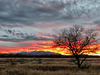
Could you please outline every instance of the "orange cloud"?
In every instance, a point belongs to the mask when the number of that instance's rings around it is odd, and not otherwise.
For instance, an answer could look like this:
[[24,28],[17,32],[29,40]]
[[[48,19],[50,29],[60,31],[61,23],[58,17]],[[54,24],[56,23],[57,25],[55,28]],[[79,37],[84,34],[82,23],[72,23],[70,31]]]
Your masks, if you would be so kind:
[[[45,43],[49,43],[50,44],[50,43],[53,43],[53,41],[39,41],[40,43],[42,43],[42,44],[33,44],[29,46],[26,46],[26,47],[19,47],[18,45],[17,47],[0,47],[0,53],[22,52],[21,51],[26,51],[26,52],[29,52],[29,51],[50,51],[51,52],[59,53],[63,55],[70,55],[72,53],[68,49],[63,49],[59,47],[56,47],[54,48],[52,47],[52,45],[45,45]],[[94,45],[90,45],[90,48],[92,49],[92,48],[98,47],[98,50],[96,51],[96,53],[91,53],[87,55],[99,55],[100,56],[100,44],[94,44]],[[44,43],[44,44],[43,43]],[[42,45],[43,44],[43,45]]]

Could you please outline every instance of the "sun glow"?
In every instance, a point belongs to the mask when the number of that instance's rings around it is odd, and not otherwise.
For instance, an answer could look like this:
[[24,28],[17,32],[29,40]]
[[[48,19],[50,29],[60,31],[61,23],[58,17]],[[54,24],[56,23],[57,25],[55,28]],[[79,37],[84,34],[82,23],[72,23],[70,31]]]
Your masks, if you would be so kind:
[[[41,40],[40,43],[43,43],[43,44],[33,44],[29,46],[26,46],[26,47],[0,47],[1,50],[0,50],[0,53],[12,53],[13,52],[17,53],[17,52],[25,51],[25,52],[30,52],[30,51],[45,51],[46,52],[46,51],[49,51],[49,52],[55,52],[55,53],[58,53],[63,55],[71,55],[71,52],[68,50],[68,48],[63,49],[63,48],[60,47],[52,47],[52,43],[53,43],[52,41],[47,41],[47,42],[46,41],[42,42]],[[96,47],[98,47],[98,48],[95,53],[90,52],[90,53],[84,53],[89,55],[93,55],[93,56],[100,56],[100,44],[95,44],[95,45],[89,45],[89,47],[92,49]],[[49,45],[46,45],[47,43],[49,43]],[[45,43],[46,43],[46,44]]]
[[[28,51],[45,51],[46,52],[46,51],[49,51],[49,52],[55,52],[55,53],[58,53],[63,55],[71,55],[71,52],[68,50],[68,48],[64,49],[59,47],[52,48],[52,46],[48,46],[48,45],[47,46],[46,45],[42,46],[43,48],[36,48],[36,47],[35,48],[31,48],[31,46],[30,47],[26,47],[27,48],[21,49],[20,51],[27,51],[28,52]],[[97,44],[97,45],[90,45],[89,47],[90,47],[90,49],[94,49],[95,47],[98,47],[98,48],[95,53],[90,52],[90,53],[84,53],[84,54],[93,55],[93,56],[100,56],[100,44]],[[35,49],[36,48],[36,49]]]

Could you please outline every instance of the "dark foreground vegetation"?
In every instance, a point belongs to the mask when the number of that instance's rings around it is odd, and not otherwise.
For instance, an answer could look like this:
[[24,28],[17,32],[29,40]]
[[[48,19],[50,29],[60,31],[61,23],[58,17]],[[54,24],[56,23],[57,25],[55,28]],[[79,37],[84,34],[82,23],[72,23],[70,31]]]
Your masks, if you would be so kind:
[[70,62],[71,58],[0,58],[0,75],[100,75],[100,58],[87,58],[85,62],[90,65],[90,67],[83,69],[85,68],[81,69],[77,68],[77,66],[73,63]]
[[[0,58],[11,58],[9,57],[14,58],[73,58],[75,56],[69,55],[59,55],[61,54],[57,55],[52,54],[50,55],[34,55],[22,54],[0,54]],[[89,58],[100,58],[100,56],[94,56],[88,55],[90,56],[84,55],[82,56],[81,54],[81,58],[83,58],[87,56]]]

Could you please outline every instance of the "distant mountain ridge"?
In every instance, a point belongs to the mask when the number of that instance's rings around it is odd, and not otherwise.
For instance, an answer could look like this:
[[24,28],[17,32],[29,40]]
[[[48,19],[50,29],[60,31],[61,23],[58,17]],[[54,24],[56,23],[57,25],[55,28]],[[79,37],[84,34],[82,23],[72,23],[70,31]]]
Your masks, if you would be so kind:
[[29,52],[21,51],[23,52],[13,53],[8,53],[11,54],[17,54],[30,55],[60,55],[62,54],[52,52],[46,51],[47,52],[43,51],[33,51]]

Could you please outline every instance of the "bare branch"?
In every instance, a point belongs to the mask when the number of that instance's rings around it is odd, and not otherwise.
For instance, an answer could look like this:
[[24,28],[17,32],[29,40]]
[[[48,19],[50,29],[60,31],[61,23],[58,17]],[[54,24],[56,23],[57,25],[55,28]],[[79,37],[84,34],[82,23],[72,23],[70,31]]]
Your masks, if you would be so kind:
[[[97,35],[93,29],[90,29],[86,31],[84,29],[82,26],[74,25],[74,26],[68,29],[64,29],[57,39],[54,41],[55,45],[55,47],[66,48],[68,47],[70,51],[71,51],[75,58],[76,58],[78,67],[80,68],[82,64],[86,59],[88,57],[86,57],[82,60],[80,60],[82,54],[83,55],[85,54],[83,53],[96,52],[97,48],[98,47],[94,48],[90,48],[90,46],[88,45],[90,45],[95,42],[96,42],[96,37]],[[76,61],[75,62],[76,64]]]

